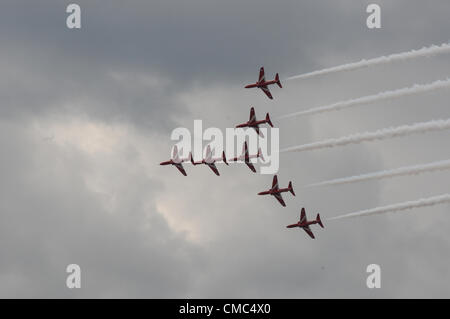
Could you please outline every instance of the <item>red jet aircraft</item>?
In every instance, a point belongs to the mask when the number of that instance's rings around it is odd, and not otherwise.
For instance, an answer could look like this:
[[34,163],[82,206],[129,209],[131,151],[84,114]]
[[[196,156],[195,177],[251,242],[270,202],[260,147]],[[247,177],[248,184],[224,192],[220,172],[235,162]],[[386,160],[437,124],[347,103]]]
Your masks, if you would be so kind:
[[301,213],[300,219],[298,223],[286,226],[288,227],[286,228],[293,228],[298,227],[303,228],[308,235],[312,238],[314,239],[315,238],[309,226],[315,224],[319,224],[323,229],[324,227],[320,218],[320,214],[317,214],[316,220],[312,221],[307,221],[305,210],[306,209],[302,208]]
[[273,125],[270,119],[269,113],[266,114],[266,118],[263,120],[256,120],[255,112],[254,107],[251,107],[249,120],[248,122],[237,125],[236,128],[242,128],[247,127],[255,129],[256,133],[257,132],[262,138],[263,136],[262,132],[260,132],[259,127],[260,124],[268,123],[272,128],[273,126]]
[[243,146],[243,150],[242,155],[239,156],[232,159],[229,159],[229,161],[233,161],[235,162],[240,161],[244,161],[247,166],[254,172],[256,173],[256,170],[253,164],[253,163],[250,162],[250,159],[255,158],[261,158],[264,162],[264,159],[260,147],[256,155],[249,155],[248,151],[247,142],[245,141]]
[[208,165],[214,173],[218,176],[220,176],[220,174],[216,166],[215,167],[215,162],[222,160],[226,165],[229,165],[226,159],[224,150],[222,153],[222,158],[212,158],[212,154],[211,150],[210,145],[208,145],[206,151],[206,156],[202,161],[198,162],[194,162],[192,155],[190,158],[193,165],[197,165],[202,164]]
[[286,205],[282,197],[281,193],[286,192],[291,192],[295,197],[295,194],[292,186],[292,182],[290,181],[287,188],[279,188],[278,185],[277,175],[276,174],[273,178],[272,188],[266,191],[264,191],[257,194],[260,195],[271,195],[275,197],[280,203],[284,208]]
[[265,78],[264,68],[262,67],[261,67],[258,80],[256,83],[250,84],[245,86],[245,88],[254,88],[256,87],[261,89],[269,98],[269,99],[273,99],[268,87],[269,85],[276,84],[281,88],[282,88],[278,73],[276,75],[274,80],[272,81],[266,81]]
[[167,165],[174,165],[184,176],[188,176],[187,175],[182,165],[183,162],[186,162],[192,159],[192,155],[190,152],[188,158],[182,159],[179,158],[177,146],[175,145],[173,149],[173,154],[172,159],[168,161],[162,162],[159,164],[164,166]]

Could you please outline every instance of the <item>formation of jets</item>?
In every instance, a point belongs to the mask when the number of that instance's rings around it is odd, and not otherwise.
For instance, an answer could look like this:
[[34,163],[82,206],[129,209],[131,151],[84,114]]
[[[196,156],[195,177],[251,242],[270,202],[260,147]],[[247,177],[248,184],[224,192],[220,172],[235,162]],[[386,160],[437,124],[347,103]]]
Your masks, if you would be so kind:
[[[250,159],[259,158],[264,159],[260,148],[257,153],[250,156],[247,143],[246,140],[243,145],[242,155],[232,158],[227,160],[223,150],[221,157],[214,158],[210,145],[207,146],[205,156],[201,161],[195,162],[191,152],[187,158],[180,158],[176,144],[173,149],[172,159],[162,162],[159,165],[174,165],[184,176],[188,176],[182,164],[189,161],[195,166],[202,164],[208,166],[217,176],[221,176],[215,163],[224,163],[229,166],[229,162],[243,162],[256,174],[256,170]],[[283,207],[287,207],[281,193],[289,192],[295,196],[291,180],[286,188],[280,188],[278,184],[278,176],[274,175],[271,188],[265,191],[259,192],[258,195],[269,195],[274,196]],[[273,128],[269,113],[267,113],[265,119],[257,121],[254,107],[251,107],[249,120],[244,123],[236,125],[236,128],[251,128],[255,130],[259,136],[264,137],[259,127],[261,124],[267,124]],[[246,85],[245,88],[259,88],[266,94],[269,99],[273,99],[268,87],[270,85],[276,84],[282,88],[278,73],[275,75],[275,79],[271,81],[265,81],[264,67],[261,67],[257,83]],[[319,213],[315,220],[308,221],[306,217],[305,207],[301,209],[300,219],[297,223],[286,226],[288,228],[302,228],[311,238],[315,238],[309,226],[317,224],[324,228]]]
[[215,163],[224,163],[227,165],[229,165],[228,161],[233,162],[237,162],[242,161],[256,174],[256,170],[253,164],[250,160],[254,158],[259,158],[264,159],[261,149],[259,147],[257,154],[249,155],[248,147],[246,140],[243,145],[243,150],[242,155],[227,160],[224,150],[222,153],[222,157],[218,158],[213,158],[212,152],[209,144],[206,149],[206,156],[201,161],[195,162],[193,158],[191,151],[187,158],[181,159],[179,156],[178,150],[176,145],[174,146],[173,151],[172,159],[160,163],[161,166],[171,165],[175,166],[185,177],[187,174],[182,164],[182,163],[190,161],[192,165],[196,166],[203,164],[207,166],[218,176],[220,176],[220,174]]

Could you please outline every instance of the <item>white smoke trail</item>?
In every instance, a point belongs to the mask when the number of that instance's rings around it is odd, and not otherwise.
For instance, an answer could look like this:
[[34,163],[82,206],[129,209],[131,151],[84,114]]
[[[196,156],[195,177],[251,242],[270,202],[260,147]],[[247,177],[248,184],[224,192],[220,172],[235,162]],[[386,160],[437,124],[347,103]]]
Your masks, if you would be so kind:
[[450,203],[450,194],[446,194],[438,196],[422,199],[396,204],[364,210],[357,212],[342,215],[335,217],[329,218],[326,220],[334,220],[350,218],[381,214],[385,213],[398,212],[416,208],[438,205],[439,204]]
[[427,122],[418,123],[391,128],[387,128],[371,132],[359,133],[347,136],[325,140],[321,141],[287,148],[280,151],[281,152],[292,152],[297,151],[297,152],[320,149],[359,143],[367,141],[382,140],[391,138],[404,136],[412,134],[429,132],[450,129],[450,119],[445,120],[435,120]]
[[417,84],[413,86],[396,90],[382,92],[377,94],[339,102],[328,105],[312,108],[308,110],[296,112],[279,117],[279,119],[283,119],[292,117],[301,116],[320,113],[339,110],[355,106],[368,104],[381,101],[417,94],[450,87],[450,78],[445,80],[440,80],[427,84]]
[[446,160],[442,161],[434,162],[426,164],[412,166],[402,167],[390,170],[386,170],[365,174],[330,180],[328,181],[321,182],[308,185],[308,187],[319,186],[323,186],[345,184],[358,182],[377,179],[390,178],[400,176],[415,175],[423,173],[450,169],[450,160]]
[[389,56],[383,56],[367,60],[364,59],[358,62],[346,64],[299,75],[290,77],[285,80],[301,79],[305,79],[320,75],[322,75],[344,71],[349,71],[370,66],[371,66],[409,59],[428,56],[450,52],[450,44],[444,43],[439,46],[433,45],[429,47],[424,47],[418,50],[413,50],[406,52],[388,55]]

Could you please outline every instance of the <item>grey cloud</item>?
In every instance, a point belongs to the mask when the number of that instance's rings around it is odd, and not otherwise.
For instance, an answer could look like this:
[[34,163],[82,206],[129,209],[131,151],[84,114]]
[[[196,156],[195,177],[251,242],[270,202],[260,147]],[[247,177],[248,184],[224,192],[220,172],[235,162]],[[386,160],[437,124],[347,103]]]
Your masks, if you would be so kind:
[[[302,231],[287,231],[284,226],[296,220],[301,206],[307,207],[309,218],[319,211],[324,218],[352,211],[445,193],[450,187],[447,172],[409,178],[316,189],[302,189],[303,185],[326,179],[448,158],[448,132],[300,154],[281,155],[280,180],[293,180],[298,196],[285,198],[289,207],[283,208],[269,198],[259,198],[254,194],[269,185],[271,177],[251,175],[246,167],[220,167],[220,179],[202,167],[188,167],[187,179],[170,167],[154,167],[170,152],[169,132],[177,125],[191,125],[194,118],[203,118],[208,126],[227,127],[248,116],[249,105],[275,116],[323,104],[448,77],[448,56],[434,57],[312,79],[286,82],[283,89],[274,89],[275,101],[268,101],[259,92],[240,89],[247,81],[255,80],[259,65],[264,65],[268,74],[279,72],[285,76],[448,41],[447,1],[378,1],[383,9],[383,29],[374,31],[364,27],[366,0],[359,4],[349,0],[331,1],[195,1],[79,1],[83,11],[82,30],[70,31],[65,28],[65,2],[44,1],[38,6],[25,1],[5,1],[0,14],[0,36],[2,40],[0,91],[1,200],[0,263],[1,296],[8,297],[426,297],[448,297],[447,206],[442,206],[400,214],[325,223],[325,229],[314,229],[318,239],[310,241]],[[449,117],[447,90],[373,106],[302,119],[280,121],[281,147],[364,131]],[[79,118],[112,126],[125,123],[137,131],[154,148],[145,153],[131,144],[105,158],[70,148],[60,147],[33,135],[33,124],[54,121],[62,125]],[[118,195],[113,213],[105,209],[105,195],[94,191],[86,185],[86,178],[101,172]],[[155,203],[163,201],[174,205],[172,216],[182,228],[192,225],[202,233],[198,243],[172,228],[167,216],[158,210]],[[75,262],[82,266],[84,288],[78,292],[65,289],[65,265]],[[365,288],[365,267],[370,263],[380,263],[383,273],[382,289],[374,291]]]
[[[112,212],[105,209],[101,194],[97,194],[87,187],[84,174],[89,174],[92,164],[89,159],[70,149],[61,149],[48,142],[42,141],[12,125],[2,125],[1,143],[3,150],[1,172],[2,177],[1,208],[1,243],[2,259],[0,265],[3,281],[15,281],[1,288],[1,297],[181,297],[188,293],[193,271],[201,270],[204,264],[203,250],[188,243],[182,236],[174,234],[153,204],[150,209],[142,202],[155,194],[160,185],[144,174],[131,172],[116,172],[109,183],[118,187],[117,193],[119,204]],[[82,271],[82,290],[71,291],[65,287],[66,266],[72,263],[80,264]],[[131,166],[134,162],[129,156]]]

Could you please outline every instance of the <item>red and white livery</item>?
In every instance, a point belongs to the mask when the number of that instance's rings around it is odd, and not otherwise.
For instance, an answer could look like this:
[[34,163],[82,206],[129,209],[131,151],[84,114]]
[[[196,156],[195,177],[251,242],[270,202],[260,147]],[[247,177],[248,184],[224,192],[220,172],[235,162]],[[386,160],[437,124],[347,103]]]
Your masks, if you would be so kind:
[[177,146],[175,145],[173,149],[173,152],[172,157],[169,161],[161,162],[160,165],[164,166],[169,165],[173,165],[185,176],[187,176],[186,172],[182,164],[184,162],[186,162],[192,159],[192,155],[190,152],[188,157],[184,159],[180,159],[179,157],[178,150]]
[[299,222],[295,224],[292,224],[285,227],[290,228],[294,228],[296,227],[303,228],[308,235],[312,238],[314,239],[315,238],[309,226],[315,224],[319,224],[323,229],[324,227],[320,218],[320,214],[317,214],[316,220],[311,221],[307,221],[305,210],[305,208],[302,208]]
[[255,88],[255,87],[260,89],[267,95],[269,99],[273,99],[273,98],[268,87],[270,85],[277,84],[281,89],[282,87],[279,77],[279,74],[277,73],[274,80],[270,81],[266,81],[265,78],[265,74],[264,69],[262,66],[260,69],[259,77],[257,82],[252,84],[246,85],[245,88]]
[[251,107],[250,112],[249,121],[246,122],[238,125],[237,124],[236,128],[242,128],[247,127],[255,129],[256,132],[262,137],[263,137],[263,135],[259,128],[259,125],[264,124],[266,123],[272,127],[273,127],[273,125],[270,119],[269,113],[267,113],[265,119],[263,120],[257,120],[256,117],[254,107]]
[[228,160],[231,161],[236,162],[240,161],[244,161],[247,166],[254,172],[256,173],[256,170],[253,164],[250,160],[250,159],[255,158],[261,158],[264,162],[264,157],[263,157],[261,149],[259,147],[257,154],[255,155],[249,155],[247,144],[247,143],[245,140],[243,147],[242,155],[239,156]]
[[274,175],[271,189],[258,193],[258,195],[271,195],[275,197],[284,208],[286,205],[282,197],[281,193],[286,192],[290,192],[295,197],[295,193],[292,186],[292,182],[290,181],[287,188],[279,188],[278,183],[277,175]]
[[211,145],[208,145],[206,151],[206,155],[204,159],[201,160],[203,161],[198,162],[194,162],[194,160],[192,156],[191,157],[191,162],[194,166],[202,164],[206,165],[211,168],[211,169],[217,176],[221,176],[215,164],[217,162],[222,161],[227,165],[229,165],[226,159],[224,150],[222,153],[222,157],[220,158],[213,158],[212,156],[212,152],[210,146]]

